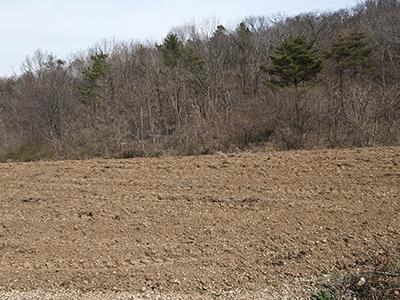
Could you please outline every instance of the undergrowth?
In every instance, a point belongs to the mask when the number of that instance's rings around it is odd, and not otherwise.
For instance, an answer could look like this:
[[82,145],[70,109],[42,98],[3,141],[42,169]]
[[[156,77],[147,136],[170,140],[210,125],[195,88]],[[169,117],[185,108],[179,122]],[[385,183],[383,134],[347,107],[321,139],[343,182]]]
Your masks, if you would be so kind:
[[321,289],[311,296],[310,300],[351,300],[355,299],[360,300],[400,300],[400,250],[397,255],[391,256],[383,256],[370,258],[362,263],[359,270],[353,272],[349,272],[332,280],[321,287]]

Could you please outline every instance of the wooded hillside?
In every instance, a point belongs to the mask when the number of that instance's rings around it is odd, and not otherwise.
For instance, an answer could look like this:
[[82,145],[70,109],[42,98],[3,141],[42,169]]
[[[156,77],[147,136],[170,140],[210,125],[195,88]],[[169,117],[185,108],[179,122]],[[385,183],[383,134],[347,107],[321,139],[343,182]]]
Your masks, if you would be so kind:
[[199,26],[190,24],[172,29],[160,44],[129,42],[104,42],[74,56],[67,62],[43,51],[38,51],[23,64],[23,72],[17,76],[0,79],[0,158],[20,160],[80,158],[97,156],[110,157],[156,156],[164,153],[181,154],[200,154],[262,146],[284,149],[335,147],[359,147],[377,145],[395,145],[400,143],[400,2],[395,0],[368,0],[352,9],[326,13],[312,13],[291,17],[249,17],[234,28],[228,28],[212,22]]

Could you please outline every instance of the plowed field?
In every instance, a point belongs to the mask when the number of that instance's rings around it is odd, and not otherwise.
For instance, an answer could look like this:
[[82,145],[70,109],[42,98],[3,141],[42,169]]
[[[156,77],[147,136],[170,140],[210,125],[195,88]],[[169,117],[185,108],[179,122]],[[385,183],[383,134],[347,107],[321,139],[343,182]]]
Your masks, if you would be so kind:
[[198,298],[267,299],[299,299],[309,296],[318,280],[333,271],[355,268],[366,257],[400,251],[400,148],[373,148],[369,149],[284,152],[186,157],[18,163],[0,163],[0,299],[154,299]]

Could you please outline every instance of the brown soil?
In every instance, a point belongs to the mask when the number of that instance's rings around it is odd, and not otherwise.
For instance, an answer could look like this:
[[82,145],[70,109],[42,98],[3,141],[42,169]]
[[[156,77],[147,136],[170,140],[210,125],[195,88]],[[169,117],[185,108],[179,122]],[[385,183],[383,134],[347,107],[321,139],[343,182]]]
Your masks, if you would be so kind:
[[307,296],[318,278],[335,270],[353,269],[369,255],[387,255],[400,249],[400,148],[380,148],[374,149],[309,151],[144,159],[13,163],[0,164],[0,288],[5,296],[7,291],[41,291],[118,292],[174,294],[191,297],[229,296],[236,298],[247,293],[254,293],[253,298],[264,290],[273,299],[281,299],[288,290],[299,298]]

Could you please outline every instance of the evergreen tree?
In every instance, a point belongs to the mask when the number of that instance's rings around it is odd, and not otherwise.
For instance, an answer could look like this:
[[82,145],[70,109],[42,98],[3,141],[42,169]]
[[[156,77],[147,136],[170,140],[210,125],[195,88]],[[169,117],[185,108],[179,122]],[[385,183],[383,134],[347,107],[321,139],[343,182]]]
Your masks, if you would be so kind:
[[91,65],[87,67],[82,71],[82,75],[85,82],[77,87],[82,96],[89,96],[93,94],[95,89],[97,85],[97,80],[102,77],[106,74],[109,66],[107,62],[108,54],[102,52],[94,54],[90,57],[91,61]]
[[[208,46],[209,48],[211,58],[216,60],[220,59],[220,57],[229,51],[230,35],[226,28],[222,25],[218,25],[211,38]],[[232,59],[231,55],[229,58]]]
[[251,48],[254,46],[252,38],[252,33],[245,23],[241,22],[236,30],[236,31],[238,39],[238,44],[239,48],[241,51],[245,51],[246,48]]
[[274,53],[271,58],[272,63],[271,68],[263,69],[272,76],[269,82],[270,85],[281,88],[288,87],[294,87],[295,98],[286,102],[285,113],[279,112],[278,115],[283,115],[283,122],[287,124],[287,129],[278,131],[289,149],[296,149],[304,146],[310,126],[310,113],[306,105],[303,105],[302,92],[308,83],[315,79],[322,69],[322,63],[317,50],[313,48],[311,44],[301,38],[289,38],[283,42],[280,46],[276,48]]
[[224,36],[228,33],[227,32],[226,28],[222,25],[218,25],[214,33],[213,34],[213,38],[216,38],[220,36]]
[[207,77],[207,70],[206,65],[201,56],[196,53],[193,49],[189,48],[187,48],[183,53],[183,60],[185,68],[191,73],[193,74],[196,79],[197,83],[201,86],[206,83]]
[[313,48],[311,44],[300,38],[289,38],[280,45],[275,51],[275,52],[271,58],[272,64],[271,68],[265,68],[263,69],[273,77],[269,82],[274,85],[279,87],[296,86],[314,79],[322,70],[323,66],[317,50]]
[[361,68],[368,68],[370,65],[370,56],[372,53],[372,48],[366,36],[361,32],[354,31],[347,36],[340,35],[332,46],[327,56],[334,60],[336,69],[342,73],[347,70],[352,70],[353,75],[357,74]]
[[354,31],[347,35],[340,35],[334,43],[328,53],[327,58],[333,60],[339,77],[340,98],[343,106],[344,84],[344,76],[346,72],[351,71],[351,76],[354,77],[363,69],[367,69],[372,65],[370,65],[372,49],[367,37],[362,32]]
[[236,30],[235,40],[236,42],[238,52],[237,55],[237,63],[239,66],[239,77],[241,81],[241,86],[243,94],[247,94],[255,90],[249,89],[252,75],[251,68],[252,62],[254,58],[254,40],[253,34],[244,22],[239,24]]
[[173,68],[177,67],[179,63],[182,68],[188,70],[196,79],[200,83],[204,83],[207,78],[207,72],[205,63],[202,59],[191,46],[195,46],[196,42],[194,41],[188,41],[187,45],[184,45],[180,40],[177,35],[173,33],[169,33],[164,40],[162,45],[156,47],[161,51],[165,65]]
[[48,70],[59,69],[67,63],[63,60],[55,58],[51,53],[47,58],[44,63],[44,65]]
[[165,39],[163,40],[163,44],[156,47],[161,51],[162,54],[165,65],[166,65],[172,68],[177,66],[180,59],[181,59],[183,52],[183,44],[180,40],[177,35],[173,33],[169,33]]

